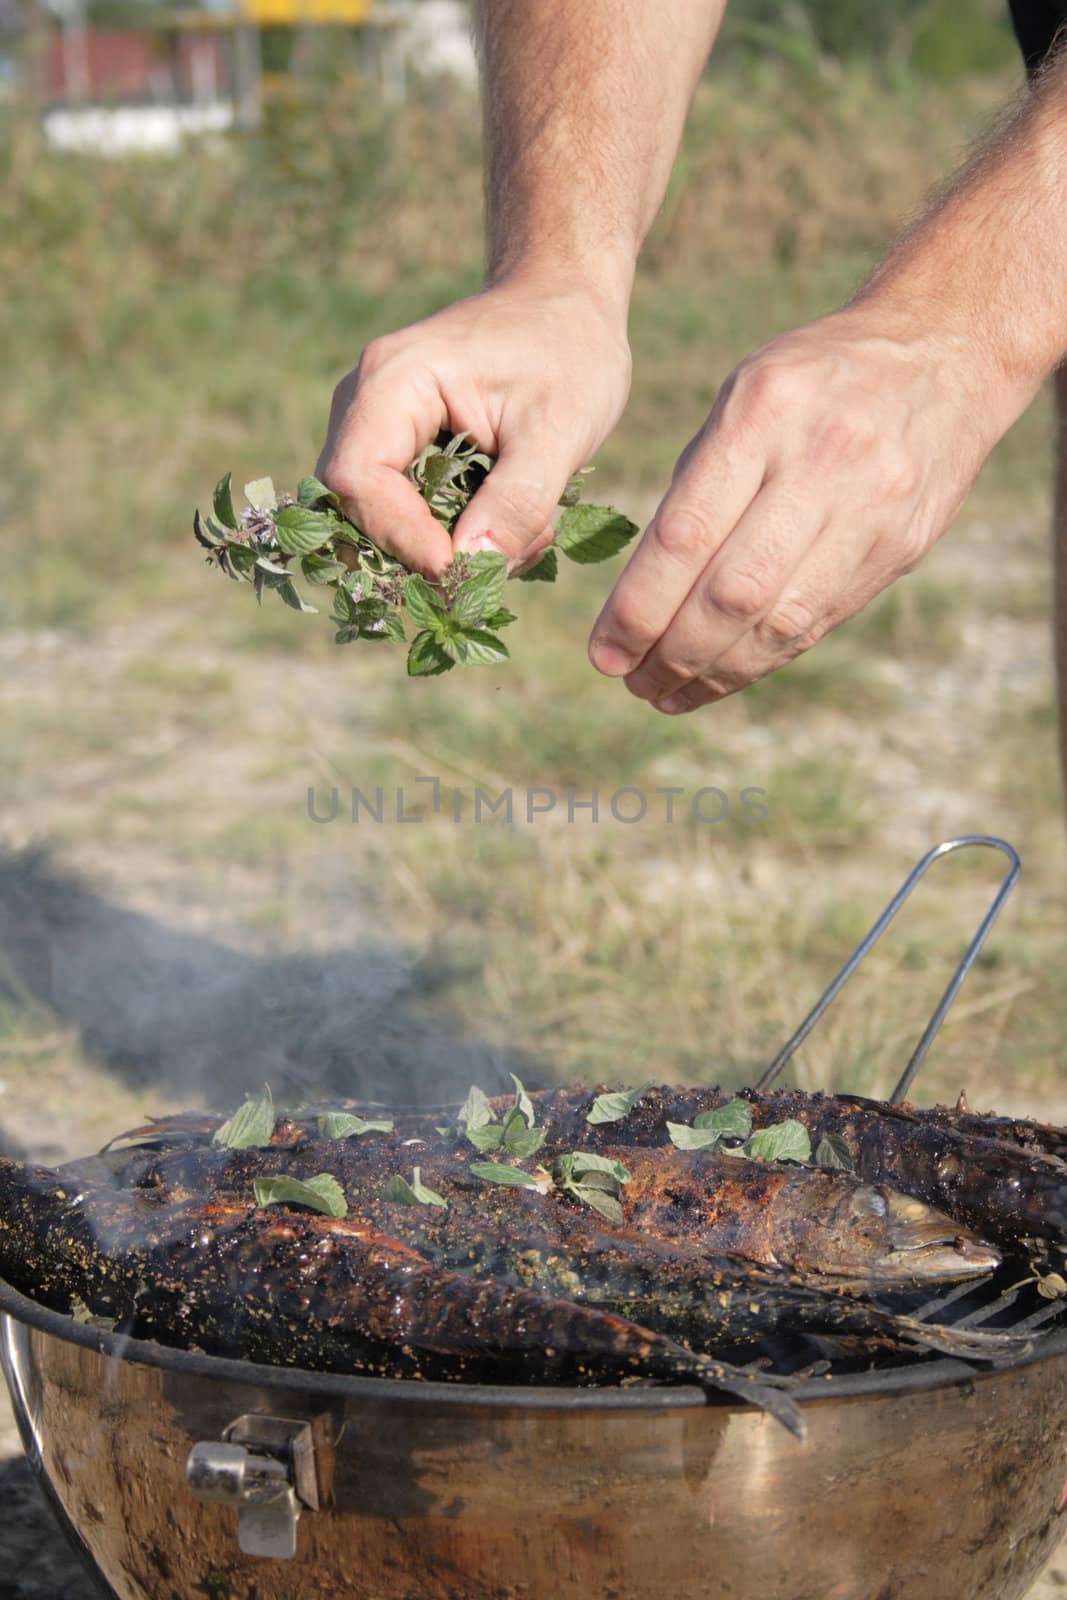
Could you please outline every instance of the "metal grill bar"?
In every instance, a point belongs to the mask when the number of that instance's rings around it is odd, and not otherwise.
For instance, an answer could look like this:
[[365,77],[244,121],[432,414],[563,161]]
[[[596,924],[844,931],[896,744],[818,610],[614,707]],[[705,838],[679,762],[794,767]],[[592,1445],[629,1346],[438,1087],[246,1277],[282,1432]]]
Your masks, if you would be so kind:
[[919,883],[936,861],[961,849],[975,847],[997,849],[1009,858],[1009,870],[970,942],[927,1024],[891,1097],[891,1103],[898,1103],[905,1098],[950,1008],[974,963],[1020,874],[1022,861],[1014,848],[1004,840],[992,836],[968,835],[945,841],[934,847],[920,860],[828,987],[792,1035],[781,1048],[755,1086],[761,1092],[769,1088],[781,1074],[795,1053],[830,1006]]

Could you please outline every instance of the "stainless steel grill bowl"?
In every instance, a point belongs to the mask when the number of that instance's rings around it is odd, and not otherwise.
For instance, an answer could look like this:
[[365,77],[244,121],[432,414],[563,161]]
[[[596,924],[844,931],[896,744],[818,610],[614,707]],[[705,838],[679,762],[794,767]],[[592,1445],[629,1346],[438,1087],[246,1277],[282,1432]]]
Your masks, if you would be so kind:
[[[984,1374],[947,1359],[854,1376],[814,1378],[799,1386],[809,1435],[803,1445],[757,1410],[709,1400],[700,1389],[511,1389],[364,1379],[257,1366],[129,1340],[74,1323],[0,1284],[1,1355],[27,1452],[71,1536],[110,1595],[124,1600],[711,1600],[1020,1600],[1060,1536],[1067,1499],[1067,1329],[1039,1336],[1025,1362]],[[189,1462],[199,1491],[233,1496],[233,1504],[203,1502],[190,1490]],[[239,1544],[283,1551],[292,1535],[295,1554],[255,1555]]]
[[[917,1312],[962,1325],[1026,1328],[1033,1338],[1025,1359],[985,1370],[925,1356],[859,1373],[833,1372],[798,1384],[808,1435],[803,1445],[767,1415],[691,1388],[579,1389],[432,1384],[311,1373],[201,1355],[94,1329],[36,1304],[0,1281],[0,1354],[25,1446],[68,1534],[112,1600],[861,1600],[1020,1600],[1061,1535],[1067,1500],[1067,1311],[1022,1288],[957,1286]],[[1009,857],[1010,871],[961,960],[893,1095],[902,1100],[1019,872],[1018,856],[1004,841],[971,835],[936,847],[923,858],[760,1081],[772,1083],[932,864],[964,846],[994,847]]]

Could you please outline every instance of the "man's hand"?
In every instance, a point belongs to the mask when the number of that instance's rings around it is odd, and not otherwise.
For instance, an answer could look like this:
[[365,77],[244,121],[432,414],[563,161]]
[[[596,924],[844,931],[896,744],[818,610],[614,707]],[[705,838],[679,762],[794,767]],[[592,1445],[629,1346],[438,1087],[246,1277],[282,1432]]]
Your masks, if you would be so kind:
[[801,653],[918,563],[955,517],[984,458],[1016,413],[997,415],[994,373],[964,341],[913,332],[891,334],[875,307],[859,304],[772,341],[740,366],[724,385],[709,420],[680,458],[671,488],[592,629],[590,657],[601,673],[624,677],[630,691],[668,714],[684,713],[743,688]]
[[[335,391],[327,438],[317,475],[340,496],[347,514],[376,542],[428,576],[438,577],[456,550],[500,549],[516,572],[535,563],[552,538],[551,518],[568,478],[590,460],[620,416],[629,391],[630,359],[625,327],[625,298],[558,284],[507,280],[410,328],[374,341]],[[454,544],[403,471],[442,428],[470,433],[498,462],[456,526]]]

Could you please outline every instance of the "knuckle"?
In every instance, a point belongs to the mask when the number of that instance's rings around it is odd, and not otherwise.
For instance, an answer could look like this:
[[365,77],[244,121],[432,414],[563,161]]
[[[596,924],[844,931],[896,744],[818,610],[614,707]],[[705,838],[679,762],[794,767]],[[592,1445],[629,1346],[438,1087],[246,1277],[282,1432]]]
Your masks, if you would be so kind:
[[795,402],[804,386],[803,374],[794,366],[780,361],[762,359],[740,369],[737,376],[734,392],[747,408],[775,416]]
[[702,511],[690,506],[679,506],[666,509],[653,521],[650,531],[651,537],[658,548],[671,559],[683,565],[690,565],[705,558],[712,538],[707,518]]
[[732,621],[744,624],[757,620],[772,602],[774,598],[768,578],[765,574],[734,566],[726,566],[710,577],[705,587],[703,597],[706,605],[712,610]]
[[360,380],[379,372],[393,352],[393,340],[391,335],[381,335],[371,340],[361,354],[358,370]]
[[794,598],[780,600],[763,619],[760,628],[768,643],[777,647],[793,647],[819,629],[820,620],[809,603]]
[[496,501],[511,524],[527,531],[540,535],[544,531],[546,514],[545,496],[541,486],[522,479],[506,479],[501,483],[494,484]]

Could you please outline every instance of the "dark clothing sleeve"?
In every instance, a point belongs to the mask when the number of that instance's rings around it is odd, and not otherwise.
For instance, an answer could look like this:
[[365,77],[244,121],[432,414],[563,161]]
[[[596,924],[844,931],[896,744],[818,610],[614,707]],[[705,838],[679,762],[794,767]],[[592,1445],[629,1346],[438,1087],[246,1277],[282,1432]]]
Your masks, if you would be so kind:
[[1022,50],[1028,73],[1035,73],[1052,53],[1054,45],[1058,51],[1064,41],[1056,35],[1067,26],[1067,0],[1009,0],[1013,25]]

